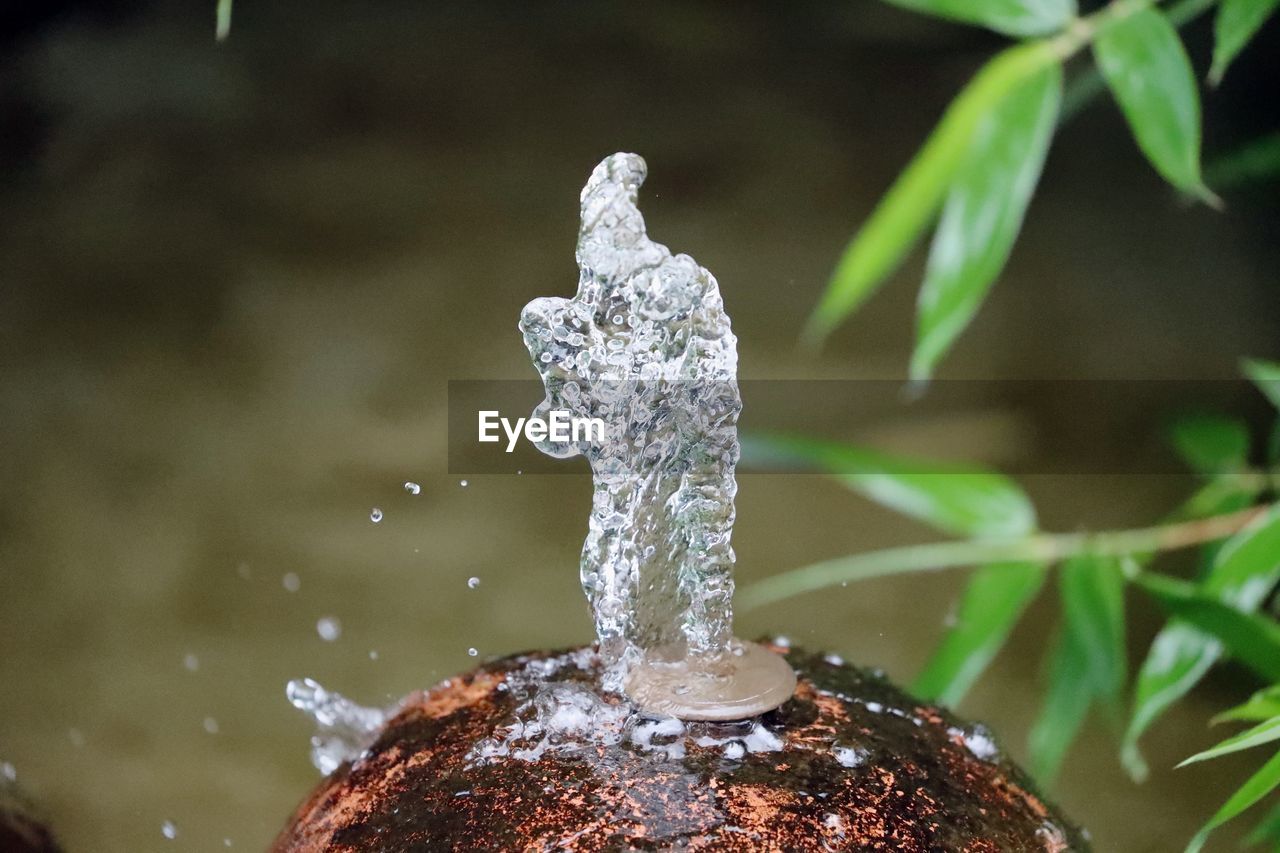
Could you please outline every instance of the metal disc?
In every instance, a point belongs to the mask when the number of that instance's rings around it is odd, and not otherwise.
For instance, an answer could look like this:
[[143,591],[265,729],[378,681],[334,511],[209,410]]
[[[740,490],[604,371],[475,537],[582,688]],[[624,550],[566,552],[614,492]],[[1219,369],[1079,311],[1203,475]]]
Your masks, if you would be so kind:
[[729,655],[712,670],[702,667],[696,659],[669,661],[647,660],[633,668],[624,688],[629,698],[643,710],[690,720],[718,721],[743,719],[764,713],[781,705],[791,698],[796,686],[796,675],[782,657],[755,643],[740,643],[740,654]]

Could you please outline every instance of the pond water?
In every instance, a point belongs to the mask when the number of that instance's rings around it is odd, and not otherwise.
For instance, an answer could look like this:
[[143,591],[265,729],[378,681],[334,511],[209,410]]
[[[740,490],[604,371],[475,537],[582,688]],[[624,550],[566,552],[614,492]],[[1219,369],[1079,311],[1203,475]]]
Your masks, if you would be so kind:
[[[765,7],[593,4],[591,12],[454,4],[243,4],[230,43],[212,48],[211,19],[184,4],[120,3],[114,22],[71,15],[11,47],[0,72],[1,107],[24,120],[3,146],[6,181],[0,189],[0,448],[0,759],[47,812],[70,851],[262,849],[317,776],[308,759],[310,726],[285,699],[286,681],[304,675],[374,707],[498,653],[581,643],[593,634],[576,573],[592,486],[584,475],[496,476],[446,468],[446,379],[531,377],[515,318],[533,297],[574,292],[578,186],[605,153],[642,150],[653,169],[645,205],[656,236],[715,271],[738,338],[743,377],[899,378],[906,369],[918,259],[816,358],[798,353],[794,341],[842,245],[991,40],[867,4],[812,3],[790,14]],[[1246,198],[1226,217],[1178,207],[1139,160],[1113,112],[1101,103],[1060,137],[1011,268],[946,368],[956,377],[1232,377],[1237,354],[1269,352],[1280,331],[1270,271],[1278,259],[1257,235],[1276,209]],[[735,620],[740,637],[775,631],[908,681],[938,636],[962,574],[926,582],[887,580],[791,602]],[[928,539],[927,532],[814,477],[757,475],[740,478],[734,539],[739,584],[825,556]],[[1104,726],[1093,726],[1068,764],[1056,798],[1108,849],[1168,849],[1185,841],[1248,761],[1156,773],[1142,788],[1125,781]],[[1148,523],[1190,486],[1179,477],[1028,477],[1046,527]],[[1002,464],[1034,458],[1036,444],[1006,411],[977,409],[937,423],[903,409],[901,418],[851,437],[885,448]],[[989,724],[1003,748],[1017,757],[1037,704],[1039,660],[1054,619],[1052,594],[1040,602],[962,712]],[[1212,738],[1203,721],[1249,685],[1226,671],[1150,735],[1152,766],[1163,769]],[[1136,601],[1132,644],[1139,655],[1157,615]],[[840,423],[814,423],[814,432],[840,437]]]

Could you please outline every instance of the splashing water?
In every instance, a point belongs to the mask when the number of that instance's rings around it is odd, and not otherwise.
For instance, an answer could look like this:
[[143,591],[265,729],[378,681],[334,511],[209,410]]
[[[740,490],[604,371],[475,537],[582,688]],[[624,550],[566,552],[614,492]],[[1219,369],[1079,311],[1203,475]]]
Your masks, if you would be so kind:
[[329,691],[313,680],[308,678],[289,681],[285,694],[292,705],[312,717],[317,726],[317,733],[311,738],[312,750],[312,763],[324,774],[332,773],[343,763],[359,756],[373,741],[376,734],[388,717],[387,711],[359,705],[337,693]]
[[594,476],[593,502],[580,570],[606,667],[603,688],[615,692],[623,688],[642,704],[682,716],[698,716],[689,708],[704,702],[745,702],[716,715],[750,716],[788,699],[795,679],[781,659],[764,650],[735,640],[732,634],[734,471],[739,455],[736,423],[742,406],[736,381],[736,342],[714,276],[690,258],[649,240],[636,197],[647,170],[641,157],[620,152],[599,163],[582,191],[577,260],[581,272],[574,298],[538,298],[525,307],[519,326],[547,393],[533,414],[544,419],[554,410],[605,422],[603,439],[587,430],[579,441],[538,443],[541,450],[554,457],[586,456]]

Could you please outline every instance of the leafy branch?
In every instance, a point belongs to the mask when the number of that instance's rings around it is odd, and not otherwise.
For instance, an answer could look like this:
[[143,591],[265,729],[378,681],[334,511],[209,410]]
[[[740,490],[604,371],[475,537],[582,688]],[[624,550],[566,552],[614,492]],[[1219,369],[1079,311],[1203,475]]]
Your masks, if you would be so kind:
[[[1008,260],[1039,177],[1056,126],[1106,85],[1123,112],[1139,147],[1157,172],[1182,192],[1216,207],[1221,203],[1201,177],[1200,105],[1194,71],[1175,30],[1215,5],[1215,0],[1182,0],[1162,12],[1152,0],[1116,0],[1086,17],[1077,17],[1073,0],[975,0],[890,0],[898,5],[1028,39],[1003,50],[986,64],[947,109],[940,122],[847,247],[805,329],[804,340],[817,347],[895,271],[936,216],[938,220],[918,298],[916,343],[909,368],[912,379],[926,381],[975,315]],[[1211,79],[1216,83],[1280,0],[1223,0],[1216,19],[1216,47]],[[1082,73],[1063,94],[1064,62],[1089,46],[1097,67]]]
[[[1026,494],[1010,479],[990,471],[903,458],[841,443],[796,437],[749,438],[743,442],[743,459],[762,467],[801,463],[824,472],[859,494],[959,539],[838,557],[770,577],[740,591],[738,606],[747,610],[805,593],[878,577],[977,566],[942,641],[912,686],[919,695],[949,705],[957,704],[997,654],[1028,605],[1040,591],[1050,567],[1057,566],[1062,620],[1048,655],[1049,682],[1042,711],[1029,736],[1032,769],[1045,783],[1053,778],[1092,708],[1098,706],[1122,731],[1120,758],[1136,779],[1148,773],[1137,743],[1144,732],[1197,684],[1218,660],[1232,657],[1277,686],[1262,698],[1280,703],[1280,624],[1257,612],[1280,581],[1280,417],[1263,452],[1270,467],[1250,467],[1251,443],[1246,425],[1224,416],[1202,416],[1181,421],[1172,432],[1173,447],[1205,482],[1161,523],[1146,527],[1095,532],[1049,533],[1038,530],[1035,510]],[[1126,584],[1145,593],[1170,615],[1134,679],[1127,725],[1122,726],[1127,688],[1124,598]],[[1209,831],[1265,797],[1280,784],[1280,762],[1269,762],[1239,789],[1193,840],[1190,850],[1203,843]],[[1152,571],[1150,564],[1169,551],[1199,547],[1201,570],[1192,582]],[[1280,364],[1249,359],[1242,370],[1280,411]],[[1196,760],[1271,742],[1269,728],[1264,736],[1232,740]],[[1280,840],[1280,808],[1255,831],[1258,838]],[[1237,720],[1273,707],[1260,700],[1224,715]]]
[[[965,540],[907,546],[841,557],[804,566],[765,579],[744,590],[735,601],[738,608],[747,611],[821,589],[887,576],[967,567],[985,563],[1004,564],[1029,561],[1053,564],[1084,556],[1102,558],[1166,552],[1214,542],[1238,533],[1267,513],[1280,513],[1280,502],[1255,506],[1222,515],[1142,528],[1082,533],[1035,534],[1011,539]],[[1140,571],[1129,577],[1132,581],[1143,575]],[[1280,471],[1273,478],[1280,480]]]

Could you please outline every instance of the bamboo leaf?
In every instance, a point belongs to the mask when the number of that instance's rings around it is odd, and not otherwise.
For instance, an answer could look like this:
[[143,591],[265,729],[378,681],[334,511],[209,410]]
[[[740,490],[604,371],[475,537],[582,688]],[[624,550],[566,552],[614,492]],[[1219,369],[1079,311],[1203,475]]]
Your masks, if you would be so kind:
[[1280,716],[1280,683],[1258,691],[1245,702],[1215,716],[1210,723],[1215,725],[1227,721],[1260,721]]
[[1262,766],[1263,767],[1247,780],[1228,800],[1192,840],[1186,849],[1188,853],[1198,853],[1212,830],[1232,819],[1256,803],[1280,785],[1280,751]]
[[1118,700],[1126,679],[1124,600],[1125,579],[1116,560],[1086,555],[1068,560],[1060,569],[1059,578],[1066,631],[1075,636],[1079,648],[1087,657],[1088,682],[1094,695],[1111,702]]
[[1049,682],[1041,711],[1028,736],[1031,773],[1042,785],[1049,786],[1057,775],[1070,744],[1075,740],[1087,716],[1093,697],[1090,691],[1081,687],[1088,677],[1088,655],[1080,646],[1076,634],[1063,630],[1050,651]]
[[1180,762],[1179,767],[1218,757],[1269,743],[1280,739],[1280,715],[1260,723],[1237,735],[1223,741],[1211,748],[1196,754]]
[[1062,29],[1076,14],[1075,0],[888,0],[893,4],[903,8],[959,22],[980,25],[1009,36],[1020,37],[1046,35]]
[[1193,689],[1221,656],[1224,648],[1219,641],[1186,622],[1171,620],[1154,639],[1137,677],[1131,716],[1121,747],[1121,760],[1130,775],[1139,782],[1148,776],[1148,768],[1138,747],[1139,738],[1165,711]]
[[970,537],[1018,536],[1035,529],[1035,512],[1025,493],[1007,477],[967,466],[905,458],[834,442],[787,436],[754,436],[743,440],[743,459],[756,464],[805,463],[831,474],[853,490],[878,503],[950,533]]
[[232,0],[217,0],[216,13],[216,28],[215,32],[217,41],[223,41],[228,37],[231,25],[232,9]]
[[1174,186],[1214,205],[1218,202],[1202,181],[1200,169],[1200,104],[1192,67],[1174,28],[1161,13],[1149,8],[1137,12],[1101,32],[1094,43],[1094,53],[1099,68],[1125,116],[1140,148],[1157,171]]
[[1229,65],[1241,51],[1280,4],[1280,0],[1222,0],[1215,19],[1215,41],[1213,61],[1209,77],[1213,85],[1219,84]]
[[[1166,710],[1189,692],[1203,677],[1223,653],[1220,641],[1185,623],[1171,620],[1155,637],[1136,678],[1131,718],[1122,742],[1121,760],[1132,777],[1140,781],[1147,777],[1147,767],[1138,747],[1140,737]],[[1236,511],[1248,506],[1253,497],[1241,491],[1225,478],[1210,482],[1200,489],[1173,514],[1171,520],[1202,518]],[[1211,574],[1221,549],[1216,544],[1204,548],[1204,553],[1210,556],[1203,575]],[[1143,561],[1149,560],[1152,555],[1144,555]]]
[[919,297],[917,339],[910,370],[912,379],[927,379],[943,355],[972,319],[1008,259],[1042,168],[1057,120],[1062,91],[1062,67],[1054,63],[1032,75],[982,118],[975,130],[965,160],[949,190],[938,227],[933,240]]
[[914,683],[913,693],[948,706],[956,706],[1000,650],[1017,621],[1043,584],[1046,567],[1036,563],[1006,563],[981,567],[969,581],[959,604],[956,619]]
[[1276,408],[1280,410],[1280,363],[1253,359],[1248,359],[1243,362],[1242,369],[1245,374],[1271,402]]
[[1280,804],[1277,804],[1271,811],[1250,833],[1244,841],[1245,846],[1251,847],[1268,842],[1280,849]]
[[1223,643],[1232,656],[1268,680],[1280,680],[1280,624],[1255,614],[1242,612],[1202,593],[1192,584],[1163,576],[1144,573],[1135,578],[1135,583],[1154,597],[1166,611],[1212,635]]
[[1280,174],[1280,132],[1272,132],[1219,156],[1205,167],[1205,179],[1208,184],[1218,190],[1229,189],[1256,181],[1272,179]]
[[1216,415],[1201,415],[1182,418],[1173,425],[1171,432],[1172,442],[1183,459],[1198,473],[1213,475],[1239,470],[1247,465],[1250,442],[1248,428],[1240,420]]
[[1218,552],[1215,563],[1202,584],[1205,593],[1235,608],[1249,612],[1257,609],[1280,578],[1280,505],[1268,511],[1226,542]]
[[985,115],[1026,77],[1057,61],[1052,45],[1046,42],[1032,42],[1008,48],[989,61],[949,106],[939,124],[878,205],[842,255],[825,292],[808,323],[805,338],[817,344],[862,303],[902,261],[937,212],[947,188],[964,157],[975,128]]

